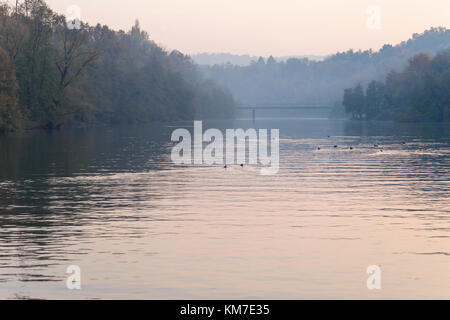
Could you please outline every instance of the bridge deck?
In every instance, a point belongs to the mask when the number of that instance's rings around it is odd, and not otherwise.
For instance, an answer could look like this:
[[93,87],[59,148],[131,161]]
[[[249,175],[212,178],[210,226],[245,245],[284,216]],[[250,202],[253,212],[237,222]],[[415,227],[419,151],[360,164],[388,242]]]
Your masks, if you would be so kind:
[[283,105],[279,104],[281,105],[263,105],[257,106],[259,105],[253,106],[237,106],[237,109],[246,110],[265,110],[263,109],[269,110],[273,110],[288,109],[292,110],[299,109],[330,109],[334,108],[332,106],[320,105]]

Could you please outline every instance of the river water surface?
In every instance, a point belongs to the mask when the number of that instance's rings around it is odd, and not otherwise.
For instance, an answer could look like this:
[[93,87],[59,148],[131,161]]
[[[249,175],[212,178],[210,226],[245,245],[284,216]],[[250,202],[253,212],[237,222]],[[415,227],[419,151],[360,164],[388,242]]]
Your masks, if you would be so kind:
[[[341,120],[304,119],[257,120],[256,127],[280,129],[280,172],[273,176],[261,176],[257,166],[232,166],[226,169],[219,166],[176,166],[170,162],[170,134],[175,128],[192,126],[192,123],[67,130],[56,132],[28,132],[0,137],[0,298],[78,299],[83,298],[169,299],[312,298],[337,299],[424,298],[450,298],[450,128],[448,124],[361,123]],[[81,269],[82,290],[67,290],[66,285],[66,267],[77,264]],[[381,269],[381,290],[368,290],[366,268],[377,264]],[[227,128],[252,126],[246,121],[208,123],[209,127]]]

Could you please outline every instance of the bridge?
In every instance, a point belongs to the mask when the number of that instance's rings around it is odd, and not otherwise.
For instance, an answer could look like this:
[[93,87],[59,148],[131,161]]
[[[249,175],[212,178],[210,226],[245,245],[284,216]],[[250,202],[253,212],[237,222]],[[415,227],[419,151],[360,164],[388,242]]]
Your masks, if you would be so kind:
[[324,105],[303,104],[291,103],[283,104],[266,104],[244,105],[238,105],[236,109],[241,110],[252,110],[252,119],[254,123],[256,116],[256,110],[303,110],[307,109],[312,110],[331,110],[334,106]]

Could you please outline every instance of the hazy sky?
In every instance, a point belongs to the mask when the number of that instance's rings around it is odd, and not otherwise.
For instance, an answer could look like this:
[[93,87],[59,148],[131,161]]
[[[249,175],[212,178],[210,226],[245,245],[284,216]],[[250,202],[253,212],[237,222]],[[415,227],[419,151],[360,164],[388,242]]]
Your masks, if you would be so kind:
[[[152,39],[167,49],[178,49],[185,53],[192,54],[202,52],[228,52],[237,54],[266,55],[277,55],[326,54],[349,49],[377,49],[385,43],[395,44],[407,39],[414,33],[419,33],[433,26],[450,27],[450,0],[267,0],[47,0],[48,5],[63,14],[70,5],[80,6],[82,20],[94,24],[100,22],[116,29],[129,30],[135,19],[139,19],[143,28],[148,31]],[[376,9],[367,13],[370,6],[380,7],[380,25],[378,22]]]

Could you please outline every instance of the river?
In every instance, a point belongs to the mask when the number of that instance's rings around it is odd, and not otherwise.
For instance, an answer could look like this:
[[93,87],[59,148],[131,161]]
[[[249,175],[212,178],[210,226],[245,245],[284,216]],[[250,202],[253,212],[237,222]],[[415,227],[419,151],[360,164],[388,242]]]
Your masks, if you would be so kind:
[[[388,122],[370,123],[342,120],[290,118],[257,120],[256,128],[280,128],[280,171],[274,176],[262,176],[257,166],[178,166],[172,163],[170,135],[175,128],[193,126],[189,122],[181,123],[75,129],[47,132],[35,131],[18,133],[0,137],[0,298],[15,299],[289,299],[317,298],[330,299],[450,298],[450,126],[446,124],[401,124]],[[81,268],[81,290],[68,290],[66,268],[75,264]],[[369,265],[378,265],[381,271],[381,290],[369,290],[366,285]],[[207,126],[217,128],[248,128],[253,124],[245,120],[210,122]]]

